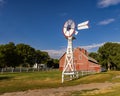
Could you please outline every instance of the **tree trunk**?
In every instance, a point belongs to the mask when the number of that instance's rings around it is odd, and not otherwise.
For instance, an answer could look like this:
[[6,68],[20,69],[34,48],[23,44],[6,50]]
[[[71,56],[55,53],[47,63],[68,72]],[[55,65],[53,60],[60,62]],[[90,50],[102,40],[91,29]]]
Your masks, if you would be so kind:
[[14,70],[14,67],[12,67],[11,70],[12,74]]
[[27,66],[26,72],[30,71],[29,70],[29,68]]
[[3,68],[1,68],[1,74],[3,74]]
[[110,71],[110,62],[108,62],[108,71]]
[[22,66],[20,66],[20,72],[22,72]]

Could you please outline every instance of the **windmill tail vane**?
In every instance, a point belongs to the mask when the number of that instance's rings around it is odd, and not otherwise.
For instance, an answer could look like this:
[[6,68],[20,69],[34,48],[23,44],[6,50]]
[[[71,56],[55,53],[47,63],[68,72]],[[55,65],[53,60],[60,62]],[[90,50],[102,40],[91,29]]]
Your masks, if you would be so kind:
[[89,21],[84,21],[86,22],[83,22],[79,24],[78,23],[77,29],[80,30],[84,29],[88,29],[90,27],[88,25]]

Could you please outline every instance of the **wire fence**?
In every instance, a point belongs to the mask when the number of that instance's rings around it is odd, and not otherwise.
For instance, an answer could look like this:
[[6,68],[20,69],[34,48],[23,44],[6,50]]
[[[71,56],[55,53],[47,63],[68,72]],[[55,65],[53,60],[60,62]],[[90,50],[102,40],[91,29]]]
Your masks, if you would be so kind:
[[44,71],[57,70],[59,69],[49,68],[40,68],[26,67],[18,67],[14,68],[12,67],[8,67],[6,68],[0,68],[0,72],[1,74],[9,72],[13,73],[16,72],[31,72]]

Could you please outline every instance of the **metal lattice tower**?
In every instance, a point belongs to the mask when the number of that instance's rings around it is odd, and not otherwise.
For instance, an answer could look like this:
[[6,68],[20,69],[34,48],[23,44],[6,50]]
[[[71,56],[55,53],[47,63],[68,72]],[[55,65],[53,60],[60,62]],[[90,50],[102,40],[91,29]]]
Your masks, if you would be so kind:
[[73,60],[73,49],[72,40],[73,40],[72,36],[70,37],[68,37],[68,44],[66,54],[64,66],[62,74],[62,84],[64,81],[64,76],[66,75],[70,75],[70,81],[75,74],[75,70],[76,72],[75,66]]
[[[65,59],[63,70],[62,75],[62,83],[63,83],[65,79],[65,75],[66,75],[70,76],[70,80],[71,80],[75,77],[77,76],[76,68],[74,63],[73,50],[73,46],[72,42],[74,37],[72,36],[75,32],[76,36],[78,32],[76,31],[75,30],[75,25],[74,21],[70,20],[66,21],[63,28],[63,32],[68,41],[67,49]],[[88,21],[78,24],[78,30],[85,29],[89,28],[88,27],[88,22],[90,21]]]

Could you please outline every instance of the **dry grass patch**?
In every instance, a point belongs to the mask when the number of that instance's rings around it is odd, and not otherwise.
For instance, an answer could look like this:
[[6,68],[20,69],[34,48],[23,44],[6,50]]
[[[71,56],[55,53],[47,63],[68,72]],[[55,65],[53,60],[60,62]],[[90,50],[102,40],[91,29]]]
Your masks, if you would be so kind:
[[[81,77],[78,79],[71,81],[65,81],[62,85],[61,80],[61,72],[59,71],[42,71],[44,72],[39,72],[23,73],[12,73],[0,74],[0,93],[10,92],[17,91],[21,91],[37,89],[48,88],[56,88],[60,87],[71,86],[80,84],[97,83],[103,83],[107,81],[108,82],[112,82],[116,80],[116,82],[120,82],[119,78],[111,79],[118,75],[120,75],[119,71],[116,72],[116,71],[101,73],[87,76]],[[107,93],[102,93],[102,92],[101,90],[101,94],[105,94]],[[93,91],[94,93],[94,90],[90,91],[92,92]],[[98,96],[100,96],[99,94]]]

